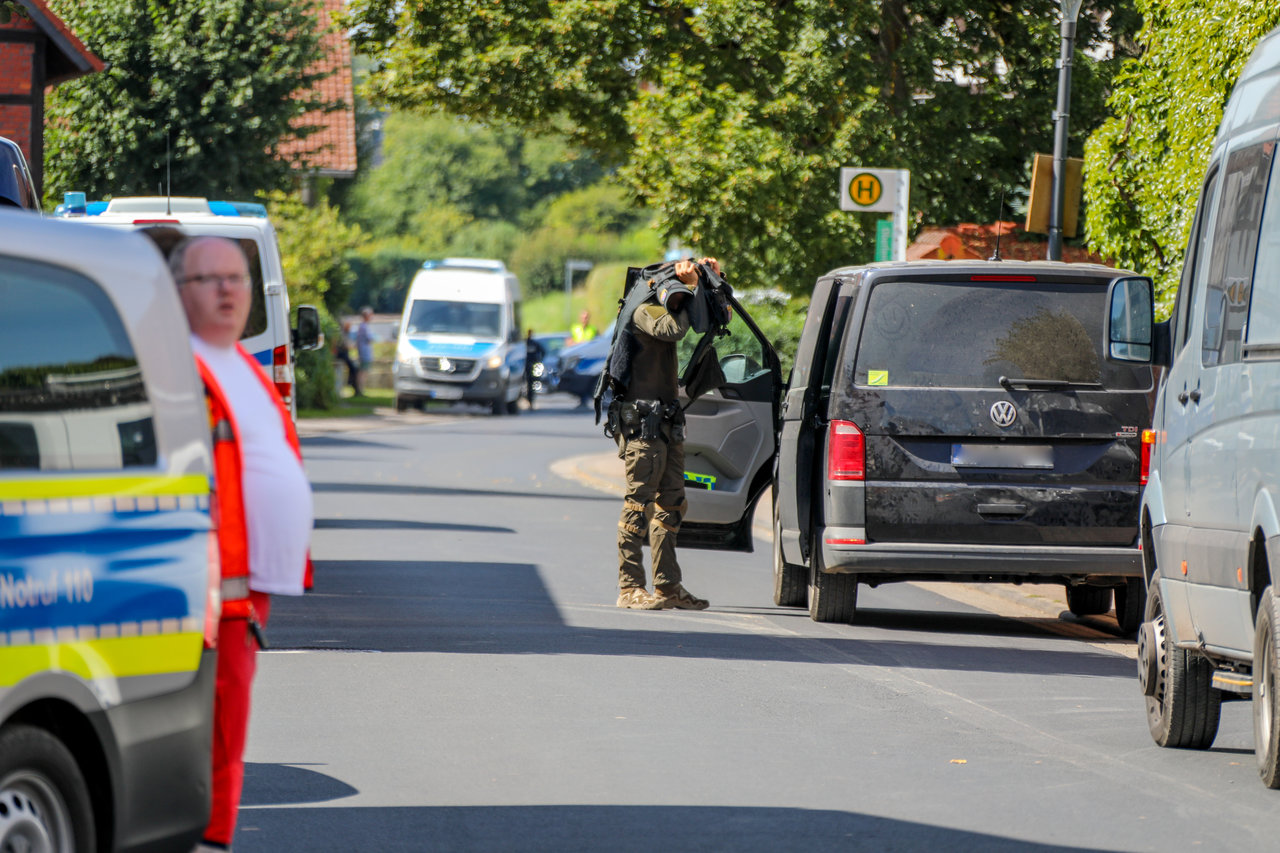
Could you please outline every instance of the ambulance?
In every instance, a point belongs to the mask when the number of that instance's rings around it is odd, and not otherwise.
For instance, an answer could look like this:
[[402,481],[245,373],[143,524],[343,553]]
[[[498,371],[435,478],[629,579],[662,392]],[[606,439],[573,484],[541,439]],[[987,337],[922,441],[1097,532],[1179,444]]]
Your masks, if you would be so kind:
[[150,241],[136,234],[42,218],[32,212],[0,211],[0,560],[0,851],[188,851],[198,841],[209,814],[212,718],[220,574],[210,515],[211,452],[205,399],[193,360],[185,318],[165,263]]

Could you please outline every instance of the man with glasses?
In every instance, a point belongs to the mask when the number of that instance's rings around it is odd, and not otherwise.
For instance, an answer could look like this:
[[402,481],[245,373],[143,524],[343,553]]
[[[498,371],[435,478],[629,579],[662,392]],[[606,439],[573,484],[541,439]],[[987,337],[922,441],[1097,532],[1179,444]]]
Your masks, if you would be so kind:
[[298,440],[288,410],[256,360],[239,344],[252,305],[251,278],[246,258],[236,242],[218,237],[200,237],[183,241],[173,248],[169,262],[190,327],[192,348],[206,392],[213,434],[215,517],[222,574],[222,610],[219,628],[214,717],[212,810],[200,850],[229,850],[233,838],[243,779],[243,752],[247,736],[250,696],[258,648],[265,644],[262,632],[270,612],[270,594],[302,595],[308,543],[313,518],[311,491],[302,466]]

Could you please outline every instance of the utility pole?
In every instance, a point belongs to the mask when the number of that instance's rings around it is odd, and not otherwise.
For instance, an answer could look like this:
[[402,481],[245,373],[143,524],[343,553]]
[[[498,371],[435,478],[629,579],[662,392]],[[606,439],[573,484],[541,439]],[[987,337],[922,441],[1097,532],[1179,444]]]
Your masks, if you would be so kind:
[[1058,261],[1062,260],[1063,221],[1071,80],[1075,37],[1078,17],[1082,0],[1059,0],[1062,12],[1061,31],[1061,49],[1059,63],[1059,82],[1055,120],[1055,134],[1053,160],[1053,177],[1048,236],[1048,260]]

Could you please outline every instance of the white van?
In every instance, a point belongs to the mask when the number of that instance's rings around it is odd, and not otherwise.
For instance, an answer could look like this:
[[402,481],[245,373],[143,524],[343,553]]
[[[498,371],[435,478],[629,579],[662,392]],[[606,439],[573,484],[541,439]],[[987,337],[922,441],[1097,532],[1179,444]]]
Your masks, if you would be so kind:
[[461,401],[487,404],[494,414],[516,414],[523,386],[526,347],[521,336],[521,295],[518,280],[500,261],[460,258],[426,262],[412,281],[402,314],[393,371],[397,411],[413,406],[420,408],[429,400]]
[[[178,229],[189,236],[217,236],[236,240],[248,259],[254,286],[250,316],[240,343],[268,372],[286,405],[294,412],[294,348],[311,349],[320,345],[317,333],[309,333],[306,340],[298,339],[290,323],[290,308],[276,233],[262,204],[215,201],[191,197],[117,197],[108,202],[85,202],[83,193],[67,193],[63,204],[56,209],[55,215],[61,218],[123,230],[134,230],[154,226],[166,226]],[[312,306],[300,306],[298,328],[318,331],[318,319]]]

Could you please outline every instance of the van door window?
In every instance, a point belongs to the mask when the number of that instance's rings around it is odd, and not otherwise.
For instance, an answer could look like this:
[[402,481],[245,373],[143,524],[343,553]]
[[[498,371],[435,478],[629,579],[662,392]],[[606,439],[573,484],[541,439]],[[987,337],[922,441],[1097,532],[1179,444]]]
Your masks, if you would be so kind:
[[252,298],[249,315],[245,329],[241,336],[242,340],[261,335],[267,330],[268,320],[263,281],[264,281],[261,256],[257,242],[252,239],[236,239],[246,257],[252,281],[251,290]]
[[155,465],[157,455],[151,405],[147,398],[141,368],[115,307],[96,283],[78,274],[55,266],[12,258],[0,258],[0,305],[4,305],[3,332],[0,336],[0,469],[83,470]]
[[1206,180],[1193,227],[1192,238],[1189,242],[1175,305],[1174,344],[1175,352],[1181,352],[1190,336],[1190,321],[1193,305],[1193,298],[1202,284],[1208,268],[1208,255],[1211,244],[1209,239],[1216,211],[1217,175],[1216,169]]
[[1275,144],[1269,142],[1234,151],[1229,157],[1222,181],[1222,199],[1213,238],[1213,251],[1209,261],[1208,289],[1202,339],[1202,365],[1209,366],[1233,363],[1240,359],[1244,327],[1247,316],[1263,207]]
[[1275,165],[1278,158],[1273,157],[1272,172],[1260,228],[1260,238],[1258,243],[1245,339],[1248,345],[1280,345],[1280,166]]

